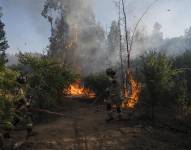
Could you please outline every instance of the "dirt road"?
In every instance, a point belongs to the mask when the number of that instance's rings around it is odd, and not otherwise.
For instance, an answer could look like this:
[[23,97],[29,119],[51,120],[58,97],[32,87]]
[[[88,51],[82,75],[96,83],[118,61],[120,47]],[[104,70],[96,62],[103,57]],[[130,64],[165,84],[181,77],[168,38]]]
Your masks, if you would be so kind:
[[[87,104],[82,104],[76,101],[75,107],[71,110],[64,111],[65,117],[60,118],[50,123],[41,125],[35,126],[35,130],[38,134],[25,141],[19,149],[23,150],[89,150],[185,150],[189,149],[189,141],[188,136],[180,133],[173,133],[172,131],[164,130],[153,128],[149,126],[144,126],[138,121],[133,121],[129,119],[121,121],[115,120],[109,123],[105,123],[105,112],[100,107],[100,111],[96,111],[95,106]],[[18,139],[22,141],[24,133],[21,133]]]

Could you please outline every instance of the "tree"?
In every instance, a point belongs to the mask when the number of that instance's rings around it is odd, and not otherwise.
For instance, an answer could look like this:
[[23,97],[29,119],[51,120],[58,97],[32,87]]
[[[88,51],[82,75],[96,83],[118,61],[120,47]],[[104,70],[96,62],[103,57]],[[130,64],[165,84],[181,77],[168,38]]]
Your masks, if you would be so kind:
[[[134,27],[129,26],[128,23],[128,16],[127,16],[125,0],[118,0],[118,4],[119,16],[119,31],[124,34],[122,38],[122,34],[119,34],[120,40],[120,53],[122,52],[121,49],[121,40],[124,39],[125,43],[124,42],[126,54],[125,53],[124,63],[125,61],[124,66],[122,63],[122,67],[120,67],[125,69],[121,71],[123,75],[122,80],[123,80],[122,84],[125,84],[121,88],[128,89],[128,91],[131,91],[131,86],[129,82],[128,78],[130,78],[132,74],[131,65],[131,60],[132,52],[134,47],[133,47],[135,39],[137,35],[137,30],[139,26],[139,25],[143,19],[143,18],[148,12],[152,7],[158,0],[153,1],[145,10],[142,14],[138,19]],[[124,32],[121,32],[121,19],[123,20]],[[121,58],[122,55],[121,53],[120,55]],[[122,13],[122,18],[121,15],[121,11]],[[125,95],[125,91],[124,89],[124,93]],[[121,62],[124,60],[120,59],[122,60]],[[123,79],[124,77],[124,81]],[[128,92],[130,93],[132,92]]]
[[[48,20],[51,25],[51,35],[49,39],[50,43],[48,53],[49,55],[58,59],[62,59],[66,62],[67,62],[66,57],[67,59],[67,49],[66,47],[68,43],[67,43],[69,39],[69,28],[68,24],[66,20],[66,15],[64,10],[60,5],[59,7],[58,1],[54,1],[46,0],[44,6],[44,8],[41,14],[42,14],[42,16]],[[57,14],[55,19],[52,14],[53,12],[54,10]],[[63,51],[64,49],[64,53]]]
[[149,51],[151,52],[145,54],[142,58],[142,64],[143,62],[142,70],[144,77],[145,80],[144,81],[149,92],[151,105],[152,119],[153,121],[154,119],[154,117],[156,104],[164,102],[163,101],[163,99],[166,103],[166,98],[167,98],[165,94],[169,92],[172,88],[174,84],[173,83],[174,80],[173,79],[179,72],[173,68],[172,62],[166,55],[162,53],[158,53],[153,51]]
[[[3,65],[7,62],[6,55],[6,50],[9,46],[8,47],[8,43],[6,39],[6,38],[5,34],[6,35],[4,28],[5,25],[4,24],[2,21],[2,14],[0,11],[0,67],[5,66]],[[1,7],[0,10],[1,12]]]
[[66,0],[45,0],[44,8],[42,12],[42,16],[43,16],[50,22],[51,26],[52,33],[50,39],[50,45],[48,51],[51,57],[55,57],[58,61],[62,63],[71,65],[73,69],[82,73],[87,74],[90,72],[95,72],[99,69],[100,70],[106,66],[99,64],[105,64],[106,60],[103,56],[103,52],[105,49],[105,34],[103,28],[96,22],[94,13],[90,6],[88,1],[80,0],[72,0],[74,1]]
[[176,56],[174,64],[174,68],[175,66],[176,68],[184,71],[184,73],[181,80],[186,80],[187,82],[186,81],[186,86],[188,91],[186,92],[188,92],[187,95],[189,102],[188,100],[188,105],[191,105],[191,93],[190,95],[191,91],[191,51],[189,50],[185,51],[184,53],[177,56]]
[[187,38],[191,38],[191,27],[189,27],[189,28],[185,30],[185,32],[184,36]]
[[154,46],[154,48],[158,48],[161,44],[163,41],[163,33],[161,31],[162,25],[161,25],[157,22],[156,22],[153,27],[153,29],[152,34],[150,38],[151,46],[155,45]]
[[130,71],[131,67],[130,68],[131,64],[130,60],[131,58],[131,53],[133,48],[134,40],[136,33],[140,23],[143,19],[144,17],[153,6],[158,0],[154,0],[145,10],[139,18],[135,24],[135,26],[131,29],[133,30],[129,29],[128,24],[127,15],[125,7],[125,0],[118,0],[120,5],[120,1],[121,1],[122,9],[123,16],[124,22],[124,26],[125,42],[126,46],[127,58],[126,60],[127,71]]
[[[68,28],[68,24],[67,24],[65,16],[62,14],[59,19],[58,17],[57,20],[55,24],[55,27],[56,28],[52,29],[52,34],[50,38],[50,42],[49,51],[50,56],[52,56],[56,58],[60,58],[60,57],[66,61],[67,63],[67,49],[65,48],[67,44],[68,36],[69,29]],[[65,50],[65,53],[64,53],[61,51]],[[64,55],[65,54],[65,57]]]
[[115,54],[116,54],[117,51],[119,46],[119,27],[116,21],[112,21],[109,33],[107,37],[108,41],[108,48],[110,55]]

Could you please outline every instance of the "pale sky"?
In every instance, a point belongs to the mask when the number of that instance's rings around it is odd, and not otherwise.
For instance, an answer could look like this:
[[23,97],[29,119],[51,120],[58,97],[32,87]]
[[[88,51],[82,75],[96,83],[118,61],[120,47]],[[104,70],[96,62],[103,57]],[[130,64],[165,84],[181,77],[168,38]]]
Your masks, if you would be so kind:
[[[6,26],[7,37],[10,46],[9,53],[14,53],[20,50],[25,51],[40,52],[49,44],[48,38],[50,35],[50,27],[46,19],[45,19],[40,15],[43,8],[43,0],[0,0],[0,4],[3,8],[3,13],[4,15],[3,20]],[[149,11],[143,19],[139,27],[144,26],[149,33],[152,29],[152,27],[155,22],[159,22],[162,26],[162,31],[165,37],[174,37],[183,35],[185,29],[191,26],[191,18],[190,20],[191,12],[191,0],[159,0]],[[109,28],[110,24],[112,20],[116,20],[117,16],[117,10],[114,4],[113,0],[93,0],[92,7],[95,13],[97,21],[100,22],[104,29]],[[144,11],[153,0],[126,0],[126,9],[128,14],[128,18],[129,24],[135,24],[135,23]]]

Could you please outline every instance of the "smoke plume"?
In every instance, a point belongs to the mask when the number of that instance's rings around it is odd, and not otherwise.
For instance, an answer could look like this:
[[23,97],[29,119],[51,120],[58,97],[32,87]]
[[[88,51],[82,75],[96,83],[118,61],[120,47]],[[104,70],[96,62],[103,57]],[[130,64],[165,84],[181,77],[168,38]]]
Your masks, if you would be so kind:
[[93,11],[91,7],[91,1],[87,0],[57,0],[51,1],[53,0],[46,0],[42,14],[43,16],[48,19],[52,27],[52,34],[50,38],[50,45],[49,49],[50,55],[55,56],[62,62],[72,65],[79,73],[86,74],[99,71],[98,70],[105,69],[105,54],[105,50],[104,49],[105,45],[104,43],[105,39],[105,35],[104,31],[100,25],[96,22],[95,17]]

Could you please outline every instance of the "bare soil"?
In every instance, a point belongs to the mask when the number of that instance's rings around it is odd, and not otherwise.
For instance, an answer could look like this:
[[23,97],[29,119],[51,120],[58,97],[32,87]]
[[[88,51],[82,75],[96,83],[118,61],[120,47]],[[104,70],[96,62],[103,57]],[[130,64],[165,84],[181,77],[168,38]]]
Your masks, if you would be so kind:
[[105,122],[106,114],[103,107],[96,108],[95,105],[88,104],[83,101],[69,99],[64,103],[62,111],[65,115],[64,117],[60,117],[48,123],[44,124],[36,125],[33,130],[38,133],[27,140],[25,140],[25,131],[17,131],[13,137],[17,142],[17,149],[22,150],[190,150],[191,148],[190,144],[191,140],[190,134],[181,133],[170,130],[163,128],[159,128],[150,126],[136,119],[131,119],[124,115],[124,120],[120,121],[116,120],[109,122]]

